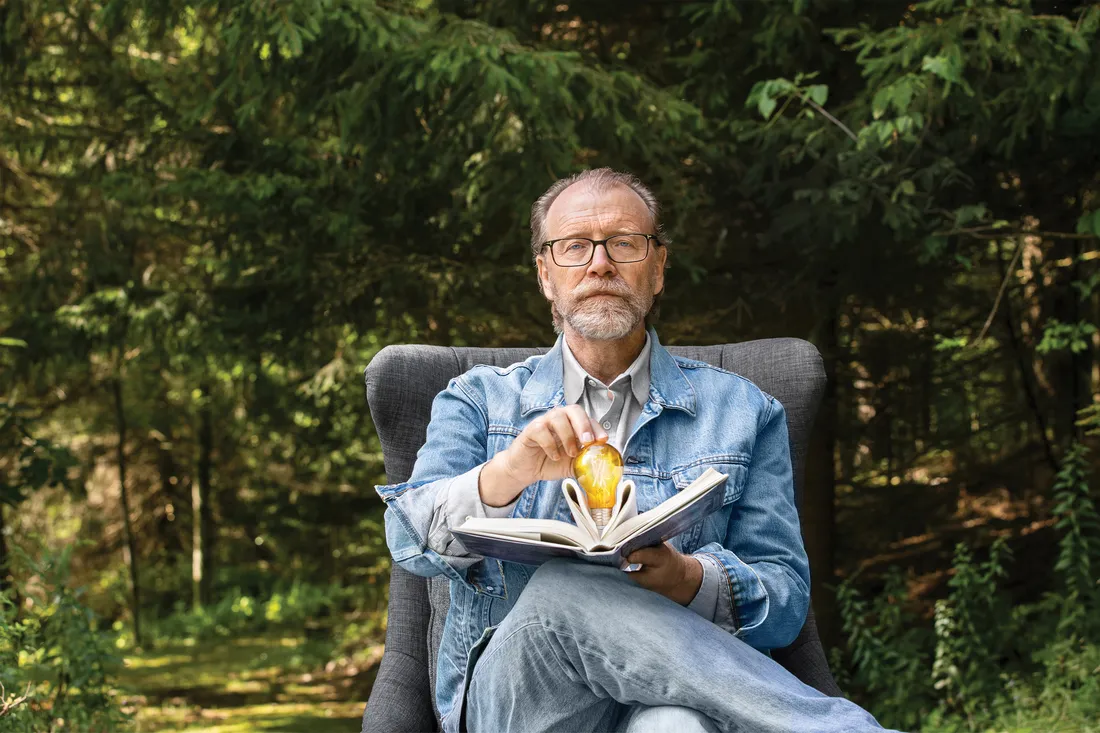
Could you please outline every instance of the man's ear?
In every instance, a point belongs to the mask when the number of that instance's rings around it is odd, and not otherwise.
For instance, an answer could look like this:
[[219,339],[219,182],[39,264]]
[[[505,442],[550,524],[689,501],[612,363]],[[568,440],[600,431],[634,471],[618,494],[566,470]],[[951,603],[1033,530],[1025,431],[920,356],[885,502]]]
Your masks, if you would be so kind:
[[553,301],[553,287],[550,281],[547,267],[543,255],[540,254],[536,259],[538,284],[541,293],[549,300]]
[[667,257],[667,247],[662,246],[655,249],[657,271],[654,280],[654,290],[653,295],[657,295],[663,291],[665,278],[665,268]]

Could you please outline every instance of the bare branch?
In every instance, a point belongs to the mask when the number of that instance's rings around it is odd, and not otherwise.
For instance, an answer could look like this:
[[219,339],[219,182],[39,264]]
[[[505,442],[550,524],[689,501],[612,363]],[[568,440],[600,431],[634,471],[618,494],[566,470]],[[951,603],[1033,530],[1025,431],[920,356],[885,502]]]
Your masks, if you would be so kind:
[[0,683],[0,718],[10,714],[20,705],[27,701],[30,697],[32,685],[28,682],[26,690],[22,696],[15,697],[10,700],[7,699],[6,691],[2,683]]
[[818,112],[824,116],[843,131],[854,141],[858,143],[859,139],[855,133],[837,118],[832,115],[812,99],[807,96],[803,96],[803,101],[808,104]]
[[1008,284],[1009,280],[1013,275],[1015,267],[1019,260],[1024,249],[1024,235],[1020,234],[1017,238],[1017,249],[1015,254],[1007,269],[1005,276],[1003,279],[991,310],[980,333],[972,344],[978,344],[983,340],[990,327]]

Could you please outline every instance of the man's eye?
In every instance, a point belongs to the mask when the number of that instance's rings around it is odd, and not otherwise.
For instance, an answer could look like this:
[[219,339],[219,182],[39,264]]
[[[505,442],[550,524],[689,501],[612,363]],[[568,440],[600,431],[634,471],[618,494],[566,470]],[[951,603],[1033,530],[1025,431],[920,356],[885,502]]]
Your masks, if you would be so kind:
[[566,251],[572,251],[586,247],[586,243],[577,241],[567,243]]

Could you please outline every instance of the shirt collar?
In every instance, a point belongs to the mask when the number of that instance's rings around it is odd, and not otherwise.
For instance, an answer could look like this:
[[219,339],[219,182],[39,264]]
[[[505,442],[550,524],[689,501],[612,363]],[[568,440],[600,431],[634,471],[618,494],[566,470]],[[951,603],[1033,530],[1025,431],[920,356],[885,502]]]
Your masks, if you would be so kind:
[[[625,378],[629,380],[633,395],[639,404],[644,405],[648,399],[650,383],[650,365],[651,339],[647,330],[642,350],[632,364],[607,387],[611,387]],[[573,354],[563,337],[562,344],[564,400],[567,405],[574,404],[581,400],[588,378],[602,385],[600,381],[588,374]]]
[[[675,358],[662,346],[654,329],[651,325],[647,330],[650,340],[650,352],[649,371],[650,383],[649,394],[653,402],[663,407],[670,407],[682,410],[695,416],[695,393],[691,384],[680,368]],[[559,335],[556,344],[539,359],[534,371],[521,392],[521,414],[525,417],[535,410],[544,410],[564,404],[563,363],[564,335]]]

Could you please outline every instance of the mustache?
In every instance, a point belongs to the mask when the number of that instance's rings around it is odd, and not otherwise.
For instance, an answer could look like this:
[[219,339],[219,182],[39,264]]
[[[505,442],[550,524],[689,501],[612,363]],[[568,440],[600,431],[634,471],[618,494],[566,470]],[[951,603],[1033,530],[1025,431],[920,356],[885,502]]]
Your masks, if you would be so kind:
[[620,284],[613,286],[590,287],[575,293],[575,297],[579,300],[598,295],[630,296],[630,288],[623,283]]

